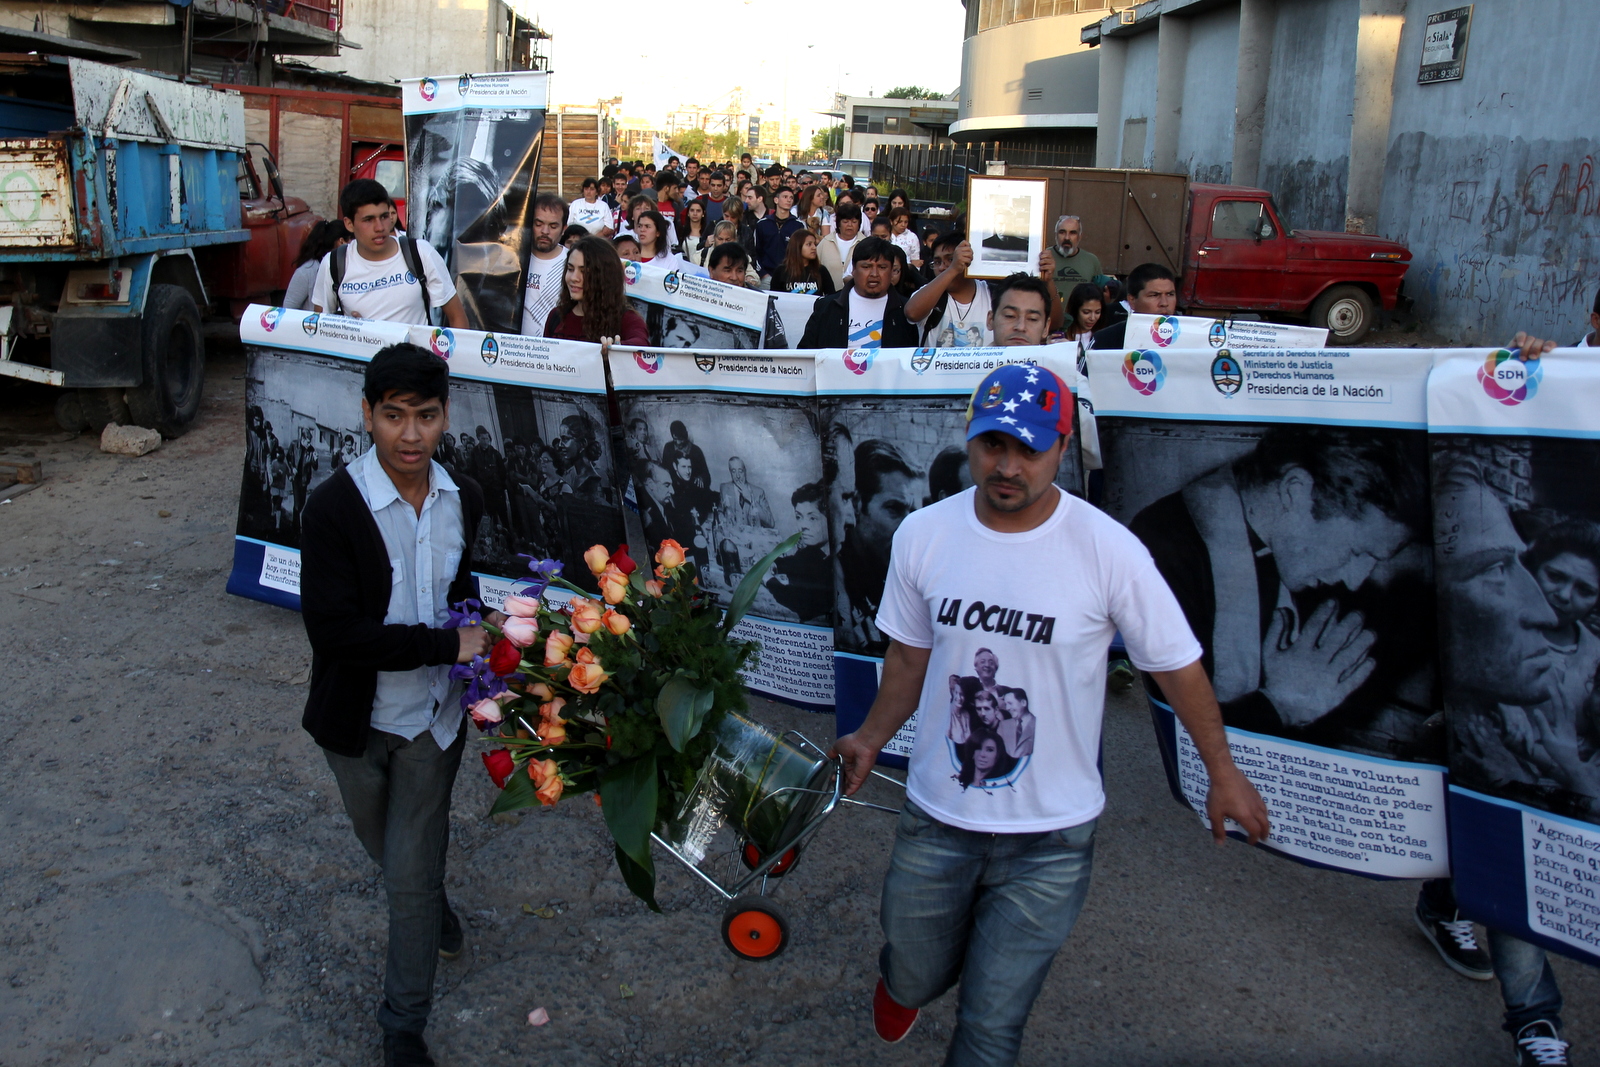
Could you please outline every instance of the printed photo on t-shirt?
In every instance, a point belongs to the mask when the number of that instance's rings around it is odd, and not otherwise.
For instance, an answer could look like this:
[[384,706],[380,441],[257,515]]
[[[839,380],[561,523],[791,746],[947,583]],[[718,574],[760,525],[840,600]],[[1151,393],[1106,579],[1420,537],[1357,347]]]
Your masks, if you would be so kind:
[[952,778],[964,789],[991,790],[1013,786],[1022,776],[1031,760],[1037,721],[1029,706],[1029,698],[1025,688],[1003,685],[999,680],[1000,661],[995,652],[984,646],[973,655],[973,676],[949,675],[950,706],[946,741],[953,767]]

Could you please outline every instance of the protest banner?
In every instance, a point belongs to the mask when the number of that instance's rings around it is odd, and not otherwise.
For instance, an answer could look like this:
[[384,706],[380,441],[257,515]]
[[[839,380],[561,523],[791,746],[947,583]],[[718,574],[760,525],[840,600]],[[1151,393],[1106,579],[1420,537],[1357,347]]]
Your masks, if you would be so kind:
[[[636,303],[645,318],[651,347],[721,350],[784,349],[800,339],[813,297],[771,293],[714,281],[697,268],[681,266],[668,268],[628,261],[623,263],[627,298]],[[790,330],[796,320],[800,328]]]
[[450,424],[435,458],[452,476],[472,477],[484,491],[486,514],[472,537],[478,587],[485,602],[497,607],[514,581],[528,574],[519,554],[562,560],[567,575],[580,585],[594,586],[581,554],[597,541],[611,547],[623,540],[622,512],[607,429],[605,376],[598,346],[577,342],[376,322],[252,305],[240,329],[249,357],[246,377],[247,451],[229,592],[299,609],[298,519],[309,493],[368,448],[361,411],[363,365],[384,346],[409,340],[451,361]]
[[646,543],[653,546],[668,538],[679,541],[695,564],[701,586],[725,603],[747,570],[797,530],[803,537],[797,549],[779,558],[735,634],[761,643],[760,661],[745,673],[748,686],[758,693],[815,711],[833,708],[832,621],[834,579],[828,532],[815,383],[815,354],[612,349],[609,359],[623,428],[623,456]]
[[[1088,361],[1105,467],[1103,508],[1142,538],[1205,649],[1203,661],[1221,705],[1235,761],[1260,790],[1272,816],[1271,849],[1308,863],[1380,877],[1409,878],[1447,875],[1444,748],[1437,694],[1436,624],[1427,493],[1426,385],[1432,352],[1418,350],[1090,351]],[[1151,678],[1145,680],[1173,794],[1204,816],[1207,775],[1191,741]]]
[[1161,316],[1133,313],[1128,316],[1124,335],[1127,348],[1180,349],[1263,348],[1286,349],[1322,348],[1326,345],[1327,329],[1246,319],[1210,318],[1182,315]]
[[1591,964],[1600,963],[1600,771],[1594,686],[1600,663],[1600,621],[1594,612],[1600,593],[1600,486],[1592,476],[1600,459],[1600,365],[1588,350],[1557,350],[1529,363],[1504,349],[1440,353],[1428,389],[1444,702],[1450,745],[1450,813],[1455,889],[1464,916]]
[[471,328],[515,334],[522,325],[523,282],[531,250],[532,202],[536,191],[548,93],[548,74],[537,70],[402,79],[402,103],[407,141],[408,189],[405,220],[409,234],[434,246],[449,268]]
[[[990,370],[1011,363],[1039,364],[1055,372],[1071,391],[1077,383],[1074,345],[969,349],[907,349],[826,351],[817,354],[816,388],[820,401],[823,464],[834,566],[835,623],[833,653],[837,731],[843,735],[862,723],[877,693],[887,641],[875,626],[894,532],[908,514],[971,486],[966,460],[965,429],[968,398]],[[1075,432],[1065,450],[1058,485],[1077,495],[1084,493],[1081,459]],[[904,768],[919,724],[915,715],[883,750],[881,763]]]

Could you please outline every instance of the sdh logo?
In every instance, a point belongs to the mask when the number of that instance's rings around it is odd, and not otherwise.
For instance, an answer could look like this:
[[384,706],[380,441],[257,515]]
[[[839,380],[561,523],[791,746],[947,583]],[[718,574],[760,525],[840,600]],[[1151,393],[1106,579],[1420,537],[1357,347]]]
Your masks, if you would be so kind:
[[1156,352],[1148,350],[1127,351],[1123,363],[1123,374],[1130,386],[1141,395],[1150,396],[1160,389],[1168,373],[1160,357]]
[[430,347],[434,354],[447,361],[453,353],[455,340],[452,331],[447,328],[435,328],[432,333],[430,339]]
[[1542,376],[1542,359],[1526,360],[1509,350],[1499,349],[1489,354],[1483,366],[1478,369],[1477,377],[1485,393],[1492,399],[1505,406],[1515,406],[1534,397],[1537,393]]
[[1159,347],[1169,347],[1175,343],[1181,333],[1180,320],[1175,316],[1158,316],[1152,324],[1150,329],[1152,343]]

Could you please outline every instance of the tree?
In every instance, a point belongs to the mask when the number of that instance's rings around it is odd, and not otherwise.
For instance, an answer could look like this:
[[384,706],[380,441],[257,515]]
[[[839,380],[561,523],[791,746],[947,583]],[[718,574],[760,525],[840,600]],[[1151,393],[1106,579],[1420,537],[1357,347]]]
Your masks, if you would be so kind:
[[837,124],[815,133],[813,137],[811,146],[815,151],[835,156],[842,153],[844,128],[843,124]]
[[926,100],[940,99],[942,95],[933,90],[913,85],[895,87],[884,94],[886,98],[895,99]]
[[685,157],[704,154],[711,138],[701,129],[691,129],[678,135],[669,144],[674,152]]
[[712,136],[710,140],[710,152],[717,160],[737,160],[743,152],[745,147],[738,131],[727,131]]

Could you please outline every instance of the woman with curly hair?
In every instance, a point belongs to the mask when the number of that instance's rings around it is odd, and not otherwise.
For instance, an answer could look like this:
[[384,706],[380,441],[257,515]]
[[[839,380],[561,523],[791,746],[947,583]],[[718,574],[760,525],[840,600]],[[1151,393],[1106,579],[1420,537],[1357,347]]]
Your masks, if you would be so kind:
[[625,286],[621,260],[611,242],[601,238],[590,236],[582,239],[569,251],[562,278],[562,294],[545,325],[544,336],[609,344],[648,345],[648,333],[644,319],[632,309],[624,294]]

